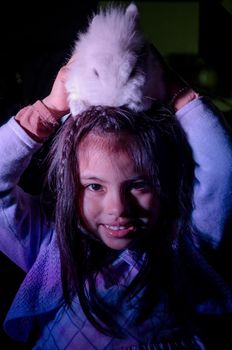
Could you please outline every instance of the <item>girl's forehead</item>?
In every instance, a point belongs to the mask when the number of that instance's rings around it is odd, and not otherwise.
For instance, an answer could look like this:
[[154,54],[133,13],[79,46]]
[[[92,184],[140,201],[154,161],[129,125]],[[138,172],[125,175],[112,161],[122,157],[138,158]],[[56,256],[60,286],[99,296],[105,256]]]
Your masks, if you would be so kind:
[[80,143],[77,152],[78,165],[82,162],[85,166],[95,162],[100,162],[108,160],[116,165],[116,164],[120,163],[120,167],[123,163],[127,167],[131,169],[132,168],[137,172],[149,176],[149,170],[152,166],[152,160],[146,155],[147,151],[142,144],[142,147],[136,138],[137,137],[130,134],[122,133],[99,133],[91,132],[86,136],[84,137]]
[[114,173],[120,173],[124,174],[128,172],[134,172],[136,167],[134,160],[130,155],[130,153],[124,145],[123,139],[120,139],[114,135],[95,135],[91,134],[86,137],[81,143],[78,150],[78,160],[79,170],[82,175],[86,172],[96,172],[101,178],[106,177],[110,174],[112,174],[112,169],[114,169]]

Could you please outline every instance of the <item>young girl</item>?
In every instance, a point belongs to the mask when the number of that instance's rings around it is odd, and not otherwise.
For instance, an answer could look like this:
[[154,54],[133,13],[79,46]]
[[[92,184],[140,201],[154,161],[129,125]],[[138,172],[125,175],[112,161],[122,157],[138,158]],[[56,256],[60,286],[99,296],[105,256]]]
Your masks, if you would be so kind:
[[[211,249],[219,249],[232,205],[228,191],[231,181],[232,150],[230,137],[219,114],[206,98],[201,98],[171,73],[166,86],[167,102],[171,101],[177,117],[166,108],[155,105],[146,113],[133,113],[125,108],[93,107],[74,118],[69,118],[61,127],[53,144],[49,177],[54,194],[54,219],[44,210],[41,198],[31,196],[17,186],[20,176],[29,163],[33,153],[39,149],[42,143],[58,127],[60,118],[67,112],[67,97],[64,89],[65,73],[69,67],[63,67],[58,74],[49,96],[31,106],[26,107],[0,129],[0,213],[1,250],[27,273],[5,320],[5,331],[18,341],[26,342],[30,340],[33,349],[194,349],[207,349],[206,340],[195,322],[197,315],[231,312],[232,293],[222,277],[210,266],[201,254],[201,247],[204,242]],[[192,151],[196,163],[194,192],[194,166]]]

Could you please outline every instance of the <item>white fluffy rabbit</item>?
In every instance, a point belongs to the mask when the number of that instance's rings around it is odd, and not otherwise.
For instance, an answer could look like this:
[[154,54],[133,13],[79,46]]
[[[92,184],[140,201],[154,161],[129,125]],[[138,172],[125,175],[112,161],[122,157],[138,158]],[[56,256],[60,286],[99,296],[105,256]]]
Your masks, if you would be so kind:
[[80,33],[75,45],[73,52],[75,58],[70,66],[67,77],[66,86],[71,114],[75,116],[85,110],[92,105],[104,105],[116,107],[121,106],[126,106],[135,111],[147,110],[151,106],[152,100],[152,90],[155,86],[154,75],[155,64],[153,60],[149,44],[146,41],[142,32],[139,27],[138,10],[135,4],[131,3],[126,9],[119,6],[110,5],[106,10],[101,9],[90,21],[86,32]]

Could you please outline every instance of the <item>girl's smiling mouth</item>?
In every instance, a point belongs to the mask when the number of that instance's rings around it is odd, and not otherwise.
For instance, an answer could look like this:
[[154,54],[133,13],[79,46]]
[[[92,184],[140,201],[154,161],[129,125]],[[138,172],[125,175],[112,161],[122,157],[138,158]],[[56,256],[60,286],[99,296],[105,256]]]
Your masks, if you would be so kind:
[[119,238],[123,238],[130,234],[130,233],[135,232],[135,226],[131,225],[130,226],[126,225],[114,225],[102,224],[102,228],[103,228],[105,234],[110,236],[112,237]]

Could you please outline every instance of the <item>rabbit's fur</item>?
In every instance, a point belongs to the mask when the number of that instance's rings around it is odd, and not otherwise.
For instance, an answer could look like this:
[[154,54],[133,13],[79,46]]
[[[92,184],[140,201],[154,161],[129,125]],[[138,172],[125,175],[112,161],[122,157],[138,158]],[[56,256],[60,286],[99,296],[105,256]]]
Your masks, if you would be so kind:
[[67,75],[66,86],[71,114],[76,115],[87,109],[92,105],[104,105],[116,107],[121,106],[126,106],[135,111],[147,110],[151,106],[152,100],[152,94],[149,92],[154,84],[152,71],[154,62],[153,61],[151,52],[142,32],[139,27],[138,10],[135,4],[131,3],[126,9],[112,5],[96,14],[89,23],[87,31],[80,34],[78,39],[75,44],[73,54],[75,58],[71,64]]

